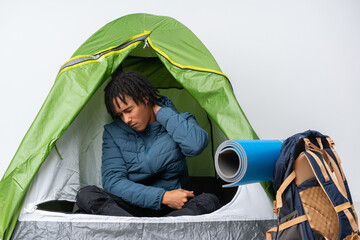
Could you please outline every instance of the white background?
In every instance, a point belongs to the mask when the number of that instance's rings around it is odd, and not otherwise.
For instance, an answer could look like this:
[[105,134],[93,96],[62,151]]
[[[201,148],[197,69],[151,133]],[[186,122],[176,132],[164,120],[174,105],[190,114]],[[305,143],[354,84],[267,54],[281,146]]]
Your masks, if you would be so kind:
[[360,1],[305,0],[301,1],[283,0],[213,1],[209,0],[155,1],[138,0],[134,1],[111,0],[107,1],[84,0],[38,1],[0,0],[0,107],[1,111],[0,134],[0,176],[2,176],[51,88],[60,67],[86,39],[105,24],[119,17],[133,13],[149,13],[173,17],[183,23],[197,35],[214,56],[223,72],[230,78],[237,98],[250,122],[261,139],[286,138],[296,133],[309,129],[315,129],[333,138],[338,152],[342,159],[344,169],[359,213],[360,207],[360,188],[359,184],[360,166],[359,157],[360,142],[359,111],[360,89]]

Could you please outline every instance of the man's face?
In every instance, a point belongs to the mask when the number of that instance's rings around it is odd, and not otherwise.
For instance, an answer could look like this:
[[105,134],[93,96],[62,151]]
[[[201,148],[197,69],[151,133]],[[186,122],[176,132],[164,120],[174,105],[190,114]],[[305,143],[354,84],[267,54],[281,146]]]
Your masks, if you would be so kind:
[[130,127],[136,131],[139,132],[143,131],[149,124],[156,121],[156,118],[153,109],[153,107],[147,104],[141,103],[136,104],[132,98],[126,95],[125,96],[125,100],[127,104],[121,101],[119,97],[113,100],[113,104],[116,112],[119,117]]

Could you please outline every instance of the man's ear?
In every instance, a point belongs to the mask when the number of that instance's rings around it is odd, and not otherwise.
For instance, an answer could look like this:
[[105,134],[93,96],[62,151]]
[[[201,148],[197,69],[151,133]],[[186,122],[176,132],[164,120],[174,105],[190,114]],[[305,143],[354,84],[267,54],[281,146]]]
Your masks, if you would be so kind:
[[144,97],[143,95],[143,101],[144,101],[146,105],[150,104],[149,99],[148,97]]

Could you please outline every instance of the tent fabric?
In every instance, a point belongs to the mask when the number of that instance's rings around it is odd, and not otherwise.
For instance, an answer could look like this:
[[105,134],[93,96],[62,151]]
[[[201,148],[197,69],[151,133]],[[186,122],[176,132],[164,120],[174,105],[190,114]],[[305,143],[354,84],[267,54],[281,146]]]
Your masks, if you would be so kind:
[[[57,200],[65,199],[73,200],[77,190],[84,184],[93,184],[101,186],[98,169],[100,162],[98,146],[101,142],[100,137],[103,124],[112,120],[106,112],[102,101],[103,87],[120,65],[124,69],[141,70],[162,93],[176,92],[174,98],[185,94],[190,108],[194,105],[203,110],[203,114],[198,115],[200,119],[205,119],[202,126],[214,137],[204,156],[192,162],[203,164],[207,161],[211,164],[202,172],[198,172],[194,166],[193,175],[209,175],[214,174],[212,159],[207,157],[212,154],[223,139],[254,139],[258,138],[237,102],[228,79],[221,71],[211,54],[195,35],[183,25],[172,18],[147,14],[131,14],[112,21],[99,30],[86,41],[60,69],[55,82],[37,116],[23,139],[0,183],[0,207],[2,211],[0,218],[0,239],[6,232],[5,239],[9,239],[17,221],[20,212],[24,213],[29,204],[35,206],[39,203],[50,199]],[[174,103],[182,106],[182,98],[179,99]]]

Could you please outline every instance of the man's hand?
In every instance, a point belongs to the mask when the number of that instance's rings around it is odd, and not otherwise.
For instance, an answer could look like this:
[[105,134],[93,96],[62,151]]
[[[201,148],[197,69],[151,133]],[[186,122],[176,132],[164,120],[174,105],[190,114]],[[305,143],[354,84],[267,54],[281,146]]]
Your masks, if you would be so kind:
[[161,107],[158,105],[156,104],[153,106],[153,110],[156,118],[156,115],[158,111]]
[[195,196],[194,195],[193,191],[189,191],[182,189],[175,189],[177,190],[167,191],[165,192],[162,199],[162,204],[166,205],[171,208],[176,209],[181,209],[188,200],[188,198],[192,198]]

